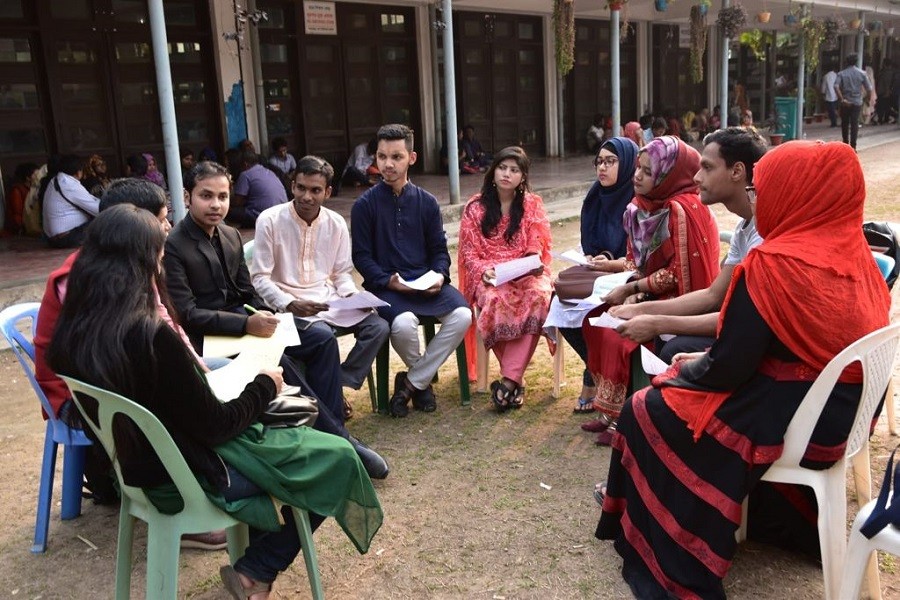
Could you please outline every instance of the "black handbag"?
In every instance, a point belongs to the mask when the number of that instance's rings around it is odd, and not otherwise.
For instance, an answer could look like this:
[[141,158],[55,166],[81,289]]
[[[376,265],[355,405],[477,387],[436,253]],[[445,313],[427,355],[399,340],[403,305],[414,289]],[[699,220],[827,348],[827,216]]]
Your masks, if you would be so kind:
[[289,396],[278,396],[269,403],[265,412],[259,416],[259,422],[268,427],[275,428],[281,428],[305,426],[313,427],[319,412],[317,399],[305,395]]

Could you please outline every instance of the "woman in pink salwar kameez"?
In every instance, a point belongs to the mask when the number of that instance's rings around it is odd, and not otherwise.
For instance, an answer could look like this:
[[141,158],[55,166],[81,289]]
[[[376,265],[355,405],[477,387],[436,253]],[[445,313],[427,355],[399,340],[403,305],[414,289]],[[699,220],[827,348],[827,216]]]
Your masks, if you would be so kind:
[[[461,220],[458,259],[460,290],[476,310],[477,317],[474,325],[487,348],[492,350],[499,360],[502,379],[491,383],[492,401],[499,412],[522,406],[525,393],[524,374],[538,343],[548,311],[552,288],[550,273],[550,226],[541,198],[531,193],[528,182],[529,159],[521,147],[508,147],[497,153],[486,174],[481,192],[470,199],[465,208]],[[495,265],[530,255],[538,255],[541,265],[521,277],[500,285],[494,285]]]

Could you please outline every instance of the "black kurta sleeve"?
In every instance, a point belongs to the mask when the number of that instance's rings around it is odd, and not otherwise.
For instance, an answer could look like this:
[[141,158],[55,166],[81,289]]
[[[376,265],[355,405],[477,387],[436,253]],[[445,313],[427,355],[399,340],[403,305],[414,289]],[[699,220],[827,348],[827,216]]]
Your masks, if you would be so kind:
[[757,372],[761,362],[777,339],[754,305],[749,295],[745,282],[742,277],[736,285],[726,309],[721,333],[710,349],[703,357],[686,363],[682,368],[678,377],[667,382],[668,385],[693,389],[702,389],[724,391],[737,389]]

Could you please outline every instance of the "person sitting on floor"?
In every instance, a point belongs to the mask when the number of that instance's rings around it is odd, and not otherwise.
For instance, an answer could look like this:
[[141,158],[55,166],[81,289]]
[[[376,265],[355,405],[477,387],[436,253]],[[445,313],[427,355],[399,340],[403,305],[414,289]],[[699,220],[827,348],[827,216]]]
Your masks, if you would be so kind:
[[[524,373],[536,349],[547,314],[552,288],[549,269],[551,239],[549,222],[541,197],[531,193],[528,178],[530,161],[522,147],[506,147],[497,154],[485,175],[481,192],[470,199],[464,209],[459,232],[458,264],[461,290],[471,305],[476,308],[476,327],[486,348],[493,350],[500,363],[502,379],[491,383],[492,402],[498,412],[522,407],[525,397]],[[525,275],[497,286],[495,265],[530,255],[538,256],[540,265]],[[473,342],[470,356],[476,356]]]
[[468,125],[464,128],[462,144],[466,154],[466,161],[467,165],[476,168],[483,173],[491,163],[492,157],[485,152],[479,140],[476,138],[475,129],[472,125]]
[[228,210],[227,219],[243,227],[254,227],[258,215],[266,209],[286,202],[288,199],[284,184],[277,174],[259,163],[259,157],[254,150],[243,150],[240,155],[241,170],[234,187],[233,202]]
[[83,162],[78,156],[68,155],[61,158],[59,164],[59,171],[52,179],[46,189],[43,199],[43,227],[50,246],[56,248],[71,248],[79,246],[83,239],[85,230],[88,225],[99,212],[99,199],[88,192],[80,182]]
[[[380,315],[391,324],[391,343],[409,370],[396,375],[393,395],[390,400],[390,414],[395,417],[407,417],[410,399],[415,409],[429,413],[437,409],[431,382],[440,366],[460,343],[471,323],[471,311],[461,293],[450,284],[450,259],[439,206],[436,197],[408,181],[408,169],[418,158],[413,149],[414,132],[405,125],[391,124],[379,128],[376,161],[383,178],[381,183],[368,190],[356,200],[351,210],[353,264],[363,277],[363,287],[389,304],[378,309]],[[437,318],[442,325],[421,354],[418,330],[421,316]],[[423,291],[407,286],[424,275],[433,275],[434,282]]]
[[343,217],[322,205],[330,196],[334,170],[328,162],[316,156],[305,156],[296,165],[293,181],[294,201],[265,210],[257,219],[253,256],[250,272],[252,283],[265,304],[281,312],[289,312],[331,335],[353,332],[357,341],[340,368],[341,385],[358,390],[362,386],[379,350],[387,340],[390,333],[389,325],[374,310],[330,311],[328,302],[356,294],[358,290],[352,276],[350,233]]
[[283,137],[276,137],[271,142],[272,154],[269,158],[269,163],[277,168],[283,173],[286,178],[290,179],[297,165],[295,157],[288,152],[288,145],[286,141]]

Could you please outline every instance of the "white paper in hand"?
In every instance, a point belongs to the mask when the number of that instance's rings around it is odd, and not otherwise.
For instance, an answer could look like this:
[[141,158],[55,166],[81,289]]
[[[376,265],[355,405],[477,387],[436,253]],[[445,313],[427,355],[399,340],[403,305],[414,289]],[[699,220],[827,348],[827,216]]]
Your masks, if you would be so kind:
[[496,278],[491,281],[496,287],[526,274],[536,269],[542,265],[539,255],[531,255],[494,265]]
[[592,296],[604,297],[617,287],[625,284],[635,271],[624,271],[624,272],[605,275],[598,277],[595,281]]
[[440,282],[442,277],[441,274],[437,273],[432,270],[430,270],[415,280],[410,281],[404,280],[401,276],[399,278],[400,283],[412,289],[423,291],[428,289]]
[[584,254],[580,250],[572,249],[561,253],[557,252],[551,252],[552,256],[561,260],[571,262],[577,265],[584,265],[588,262]]
[[603,327],[615,329],[621,324],[625,322],[624,320],[613,316],[606,312],[604,312],[597,317],[593,317],[589,319],[589,325],[596,327]]
[[643,369],[647,375],[654,376],[664,372],[669,366],[662,360],[644,346],[641,346],[641,360]]
[[376,308],[390,305],[370,292],[366,291],[362,291],[347,297],[332,299],[327,302],[330,311],[362,309]]

